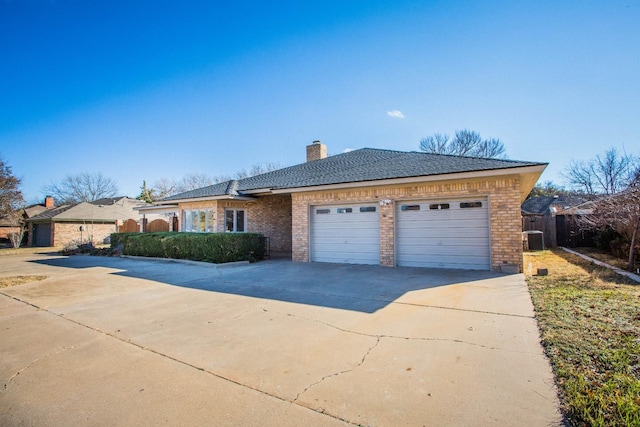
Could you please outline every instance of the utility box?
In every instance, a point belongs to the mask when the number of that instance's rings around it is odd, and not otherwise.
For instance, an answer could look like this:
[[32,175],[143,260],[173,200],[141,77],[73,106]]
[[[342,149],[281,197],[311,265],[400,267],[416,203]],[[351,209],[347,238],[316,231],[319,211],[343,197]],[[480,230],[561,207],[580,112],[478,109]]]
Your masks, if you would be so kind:
[[542,231],[533,230],[529,231],[523,232],[523,249],[526,251],[540,251],[544,250],[544,234]]

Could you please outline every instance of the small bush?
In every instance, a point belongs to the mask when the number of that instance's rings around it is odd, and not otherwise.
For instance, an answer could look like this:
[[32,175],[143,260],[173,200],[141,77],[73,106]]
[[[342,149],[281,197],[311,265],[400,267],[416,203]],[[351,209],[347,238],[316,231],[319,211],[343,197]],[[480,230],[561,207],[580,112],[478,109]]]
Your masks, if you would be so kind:
[[154,233],[115,233],[111,235],[111,247],[122,246],[122,253],[126,255],[182,259],[220,263],[239,261],[256,261],[264,258],[265,240],[261,234],[253,233],[190,233],[168,232],[156,232]]
[[92,253],[94,249],[93,243],[89,241],[85,241],[78,239],[66,244],[62,251],[63,255],[72,255],[79,254]]

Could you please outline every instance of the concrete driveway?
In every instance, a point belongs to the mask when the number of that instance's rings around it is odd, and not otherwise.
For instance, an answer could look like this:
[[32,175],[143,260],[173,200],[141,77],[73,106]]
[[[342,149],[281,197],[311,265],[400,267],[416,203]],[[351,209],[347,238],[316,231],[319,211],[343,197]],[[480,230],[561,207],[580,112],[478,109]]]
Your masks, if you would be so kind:
[[0,425],[415,425],[558,425],[562,422],[550,367],[543,353],[529,295],[522,275],[500,275],[484,272],[298,263],[278,260],[226,267],[104,257],[28,255],[0,257],[0,276],[39,274],[49,276],[44,281],[0,289]]

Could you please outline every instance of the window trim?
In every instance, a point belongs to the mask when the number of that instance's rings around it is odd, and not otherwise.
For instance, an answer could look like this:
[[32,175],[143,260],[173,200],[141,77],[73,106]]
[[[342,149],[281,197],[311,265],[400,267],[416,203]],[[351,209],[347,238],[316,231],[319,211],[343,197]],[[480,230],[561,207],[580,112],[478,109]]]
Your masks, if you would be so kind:
[[482,208],[483,206],[482,201],[469,201],[467,202],[460,202],[460,206],[458,206],[462,209],[475,208]]
[[182,209],[182,220],[181,231],[191,233],[202,233],[215,232],[216,217],[216,213],[215,209]]
[[[226,233],[230,232],[237,233],[247,233],[247,218],[246,209],[228,208],[224,208],[224,232]],[[233,230],[227,230],[227,212],[233,212]],[[238,222],[237,215],[238,217],[238,212],[242,212],[242,216],[243,222],[241,231],[238,231]]]

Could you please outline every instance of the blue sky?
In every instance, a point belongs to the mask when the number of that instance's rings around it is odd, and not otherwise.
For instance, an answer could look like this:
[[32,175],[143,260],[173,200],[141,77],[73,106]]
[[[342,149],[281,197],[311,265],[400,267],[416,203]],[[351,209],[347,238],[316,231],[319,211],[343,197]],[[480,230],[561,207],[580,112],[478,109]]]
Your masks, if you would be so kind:
[[331,154],[364,147],[418,151],[421,137],[466,128],[503,140],[509,159],[550,162],[541,179],[563,183],[559,173],[571,160],[589,159],[612,146],[640,156],[640,4],[639,0],[573,1],[313,1],[139,1],[0,0],[0,154],[23,180],[22,190],[29,202],[42,200],[45,186],[77,172],[100,172],[116,181],[122,195],[137,196],[143,179],[150,185],[161,178],[179,179],[188,174],[229,175],[258,163],[296,164],[305,161],[305,146],[315,139],[323,140]]

